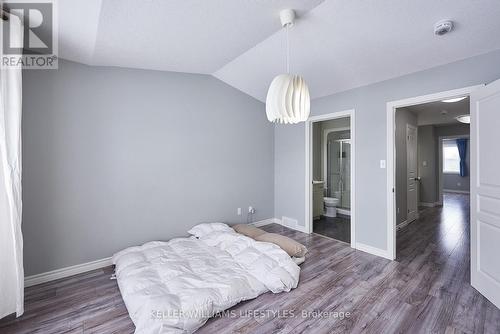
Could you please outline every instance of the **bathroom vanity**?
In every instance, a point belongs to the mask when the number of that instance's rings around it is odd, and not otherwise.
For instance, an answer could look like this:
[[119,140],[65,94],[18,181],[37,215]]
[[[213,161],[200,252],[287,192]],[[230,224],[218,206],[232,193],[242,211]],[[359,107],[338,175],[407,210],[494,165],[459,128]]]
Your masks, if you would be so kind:
[[313,219],[318,219],[320,218],[324,211],[323,199],[324,195],[324,182],[322,181],[313,181]]

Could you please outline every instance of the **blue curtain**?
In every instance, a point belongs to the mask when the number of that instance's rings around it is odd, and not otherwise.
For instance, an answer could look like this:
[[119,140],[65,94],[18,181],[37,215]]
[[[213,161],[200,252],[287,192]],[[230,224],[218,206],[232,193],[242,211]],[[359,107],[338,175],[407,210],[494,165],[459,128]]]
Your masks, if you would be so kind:
[[456,140],[456,142],[460,158],[460,176],[463,177],[467,176],[466,154],[467,148],[467,139],[465,138],[461,138]]

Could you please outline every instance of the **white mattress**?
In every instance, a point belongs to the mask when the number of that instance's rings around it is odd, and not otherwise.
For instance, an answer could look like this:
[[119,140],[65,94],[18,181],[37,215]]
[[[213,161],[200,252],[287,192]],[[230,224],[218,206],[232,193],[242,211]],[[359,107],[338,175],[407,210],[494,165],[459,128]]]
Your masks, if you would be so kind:
[[199,237],[179,238],[166,242],[150,242],[138,247],[130,247],[114,255],[113,262],[116,266],[115,270],[120,290],[131,318],[136,327],[136,333],[191,333],[198,329],[213,315],[242,301],[254,298],[267,291],[277,293],[293,289],[298,285],[300,269],[284,251],[274,244],[256,241],[232,231],[215,231]]

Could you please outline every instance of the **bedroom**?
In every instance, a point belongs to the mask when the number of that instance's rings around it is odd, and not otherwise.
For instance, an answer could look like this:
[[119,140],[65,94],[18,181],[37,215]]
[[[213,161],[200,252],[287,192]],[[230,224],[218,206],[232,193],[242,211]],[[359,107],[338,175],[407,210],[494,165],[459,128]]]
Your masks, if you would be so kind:
[[[441,268],[433,271],[432,235],[415,252],[416,261],[396,259],[393,248],[391,212],[395,213],[392,189],[393,161],[390,148],[391,107],[400,108],[402,101],[438,94],[468,94],[479,102],[485,94],[494,95],[500,74],[499,5],[496,1],[381,1],[376,4],[364,1],[304,0],[252,1],[66,0],[52,2],[54,16],[36,7],[46,20],[33,14],[34,23],[23,26],[57,52],[57,66],[38,68],[25,64],[22,71],[3,62],[9,51],[3,38],[2,85],[2,106],[2,178],[0,232],[0,332],[132,332],[136,329],[113,274],[112,257],[120,251],[150,242],[187,238],[189,230],[201,223],[251,224],[271,233],[289,237],[307,248],[297,287],[288,292],[266,293],[227,310],[237,310],[237,317],[212,317],[198,332],[271,332],[280,327],[285,332],[353,332],[377,330],[495,332],[499,327],[500,269],[491,254],[498,253],[500,217],[496,155],[483,153],[494,150],[500,118],[486,109],[482,124],[471,105],[471,198],[477,197],[483,208],[471,206],[471,245],[481,250],[486,273],[473,265],[461,268],[459,282],[447,270],[453,263],[444,261]],[[313,123],[323,116],[353,110],[355,151],[350,192],[351,245],[331,240],[312,232],[312,168],[309,157]],[[302,76],[310,92],[310,115],[295,125],[269,121],[266,112],[268,92],[273,78],[286,72]],[[4,1],[2,29],[10,29],[22,17],[31,2]],[[292,7],[297,14],[292,28],[281,27],[280,11]],[[433,30],[442,19],[453,22],[450,32],[439,36]],[[43,22],[52,22],[53,44],[47,43]],[[36,47],[23,45],[24,54],[44,55]],[[450,315],[445,320],[432,318],[428,308]],[[472,144],[483,139],[484,151],[474,150]],[[447,296],[454,298],[454,307],[446,307]],[[473,309],[468,318],[461,313],[462,308]],[[391,282],[396,289],[386,289],[382,282]],[[485,178],[474,184],[474,174]],[[472,226],[485,230],[477,236]],[[474,86],[472,93],[460,91]],[[288,243],[278,248],[290,250]]]

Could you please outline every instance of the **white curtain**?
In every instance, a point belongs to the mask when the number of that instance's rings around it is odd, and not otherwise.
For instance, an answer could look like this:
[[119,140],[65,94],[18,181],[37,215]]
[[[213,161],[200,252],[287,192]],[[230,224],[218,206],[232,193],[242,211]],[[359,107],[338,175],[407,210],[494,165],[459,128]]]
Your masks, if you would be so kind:
[[[1,60],[0,65],[0,318],[13,313],[20,317],[24,311],[24,281],[23,258],[23,244],[21,228],[22,200],[21,195],[21,136],[22,86],[21,67],[14,68],[5,66]],[[2,25],[0,32],[0,55],[4,57],[3,42],[3,30],[9,24],[9,41],[22,45],[22,26],[19,18],[13,15],[9,15],[7,20],[0,20]]]

